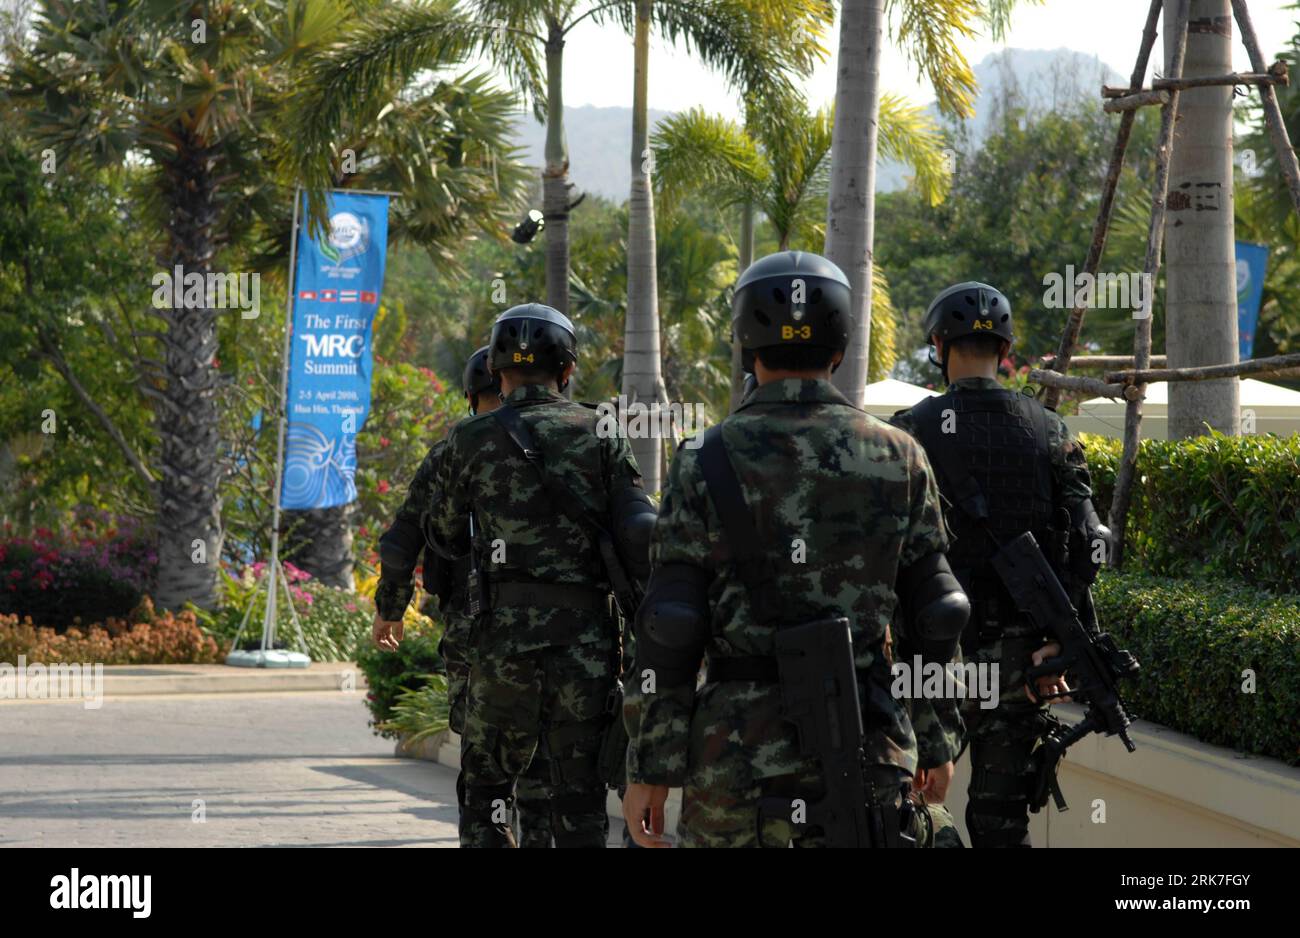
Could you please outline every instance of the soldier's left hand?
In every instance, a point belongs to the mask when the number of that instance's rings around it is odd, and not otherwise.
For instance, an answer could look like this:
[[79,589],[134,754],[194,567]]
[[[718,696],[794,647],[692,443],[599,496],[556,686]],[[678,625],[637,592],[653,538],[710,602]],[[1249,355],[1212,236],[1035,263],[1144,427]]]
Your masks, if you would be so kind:
[[[1031,702],[1038,703],[1043,699],[1050,697],[1049,703],[1070,703],[1073,699],[1067,695],[1071,692],[1063,674],[1040,675],[1035,681],[1037,693],[1027,684],[1025,690]],[[1050,642],[1030,655],[1033,666],[1038,666],[1045,660],[1059,656],[1061,652],[1061,645],[1056,642]],[[1058,694],[1064,696],[1054,697]]]
[[404,623],[400,621],[390,621],[384,620],[377,614],[372,626],[372,638],[376,646],[384,650],[397,651],[404,634]]

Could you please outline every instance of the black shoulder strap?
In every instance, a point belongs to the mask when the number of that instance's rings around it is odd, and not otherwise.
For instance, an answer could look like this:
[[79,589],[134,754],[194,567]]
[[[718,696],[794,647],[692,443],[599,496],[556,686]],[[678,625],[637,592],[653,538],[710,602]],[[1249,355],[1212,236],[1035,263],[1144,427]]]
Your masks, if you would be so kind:
[[605,527],[594,515],[568,485],[545,470],[540,450],[536,448],[530,430],[517,409],[506,403],[494,410],[492,414],[537,473],[543,488],[562,514],[598,537],[608,533]]
[[946,394],[924,400],[913,408],[918,437],[932,465],[948,484],[953,504],[978,523],[985,525],[989,517],[987,501],[977,482],[960,460],[952,440],[946,438],[941,429],[944,410],[950,407],[959,411],[960,405],[953,395]]
[[699,458],[705,484],[722,524],[722,533],[732,560],[747,589],[756,614],[770,619],[776,615],[776,610],[768,609],[764,594],[766,564],[758,531],[744,498],[743,491],[723,442],[721,423],[704,432]]

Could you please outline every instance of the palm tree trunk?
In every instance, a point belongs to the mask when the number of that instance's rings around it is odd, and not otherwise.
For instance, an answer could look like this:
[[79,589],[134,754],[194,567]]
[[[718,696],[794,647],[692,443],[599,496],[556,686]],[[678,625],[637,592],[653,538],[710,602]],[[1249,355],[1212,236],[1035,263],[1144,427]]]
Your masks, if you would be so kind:
[[834,385],[853,403],[860,406],[863,401],[869,362],[872,250],[874,230],[874,195],[879,103],[879,70],[883,44],[884,0],[842,0],[836,95],[825,254],[846,273],[852,288],[853,330],[845,359],[835,375]]
[[569,285],[568,185],[567,178],[569,163],[564,126],[563,81],[563,53],[565,42],[562,23],[550,18],[548,38],[545,46],[547,75],[547,130],[544,155],[545,165],[543,172],[543,209],[546,225],[546,284],[548,305],[567,314],[569,307]]
[[[742,206],[738,264],[739,272],[743,273],[754,261],[755,209],[752,199],[746,199]],[[732,337],[730,410],[734,411],[740,403],[744,385],[744,373],[741,347],[737,339]]]
[[[1171,162],[1165,233],[1167,309],[1166,349],[1169,368],[1237,362],[1238,356],[1232,154],[1232,87],[1205,87],[1184,90],[1180,96]],[[1240,434],[1238,378],[1169,384],[1168,425],[1170,439],[1185,438],[1206,434],[1205,423],[1227,434]],[[1230,74],[1232,19],[1229,0],[1191,0],[1184,77]],[[1170,55],[1175,9],[1165,4],[1165,49]]]
[[324,584],[348,590],[354,590],[352,547],[353,538],[350,522],[352,505],[342,505],[329,508],[285,511],[283,558],[309,573]]
[[[157,608],[177,610],[187,601],[208,609],[214,604],[217,568],[221,554],[219,428],[216,400],[221,380],[212,363],[218,347],[215,310],[204,308],[150,310],[165,321],[164,385],[158,398],[157,425],[160,440],[158,526],[158,578],[154,598]],[[215,204],[217,167],[213,152],[197,143],[186,129],[178,129],[181,143],[179,156],[164,168],[170,209],[167,255],[162,259],[169,272],[182,265],[185,273],[210,271],[215,251],[213,232],[219,214]]]
[[[639,402],[648,407],[658,403],[662,377],[657,299],[656,245],[653,198],[648,159],[648,59],[652,0],[637,0],[634,46],[634,91],[631,157],[632,175],[629,209],[628,254],[628,297],[625,327],[625,345],[622,390],[629,402]],[[662,442],[651,429],[650,436],[629,441],[642,475],[645,489],[653,493],[660,489]]]

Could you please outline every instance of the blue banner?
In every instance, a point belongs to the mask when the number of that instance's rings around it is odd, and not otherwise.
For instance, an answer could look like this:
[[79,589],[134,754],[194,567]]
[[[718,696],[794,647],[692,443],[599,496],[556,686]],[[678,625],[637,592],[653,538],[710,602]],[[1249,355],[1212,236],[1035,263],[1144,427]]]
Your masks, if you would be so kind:
[[288,388],[288,419],[281,507],[287,509],[327,508],[348,503],[357,498],[355,441],[369,410],[372,370],[371,329],[378,308],[385,271],[389,196],[335,192],[327,194],[329,233],[321,242],[310,238],[305,224],[299,229],[292,313],[293,321]]
[[1237,240],[1236,245],[1236,275],[1238,299],[1239,360],[1244,361],[1252,357],[1255,332],[1260,308],[1269,251],[1268,246]]

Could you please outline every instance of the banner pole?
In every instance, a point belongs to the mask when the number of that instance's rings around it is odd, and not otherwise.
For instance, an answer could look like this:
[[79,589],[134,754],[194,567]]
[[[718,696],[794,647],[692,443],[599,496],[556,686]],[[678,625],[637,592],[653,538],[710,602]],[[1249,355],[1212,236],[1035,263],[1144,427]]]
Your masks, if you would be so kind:
[[[294,188],[294,207],[289,260],[288,283],[280,392],[280,402],[273,496],[273,513],[271,549],[271,558],[268,570],[268,593],[262,640],[263,652],[273,648],[276,614],[277,583],[280,564],[278,553],[285,439],[287,426],[287,390],[291,352],[291,340],[295,302],[296,252],[301,198],[299,185]],[[292,602],[291,596],[286,596],[287,601]]]

